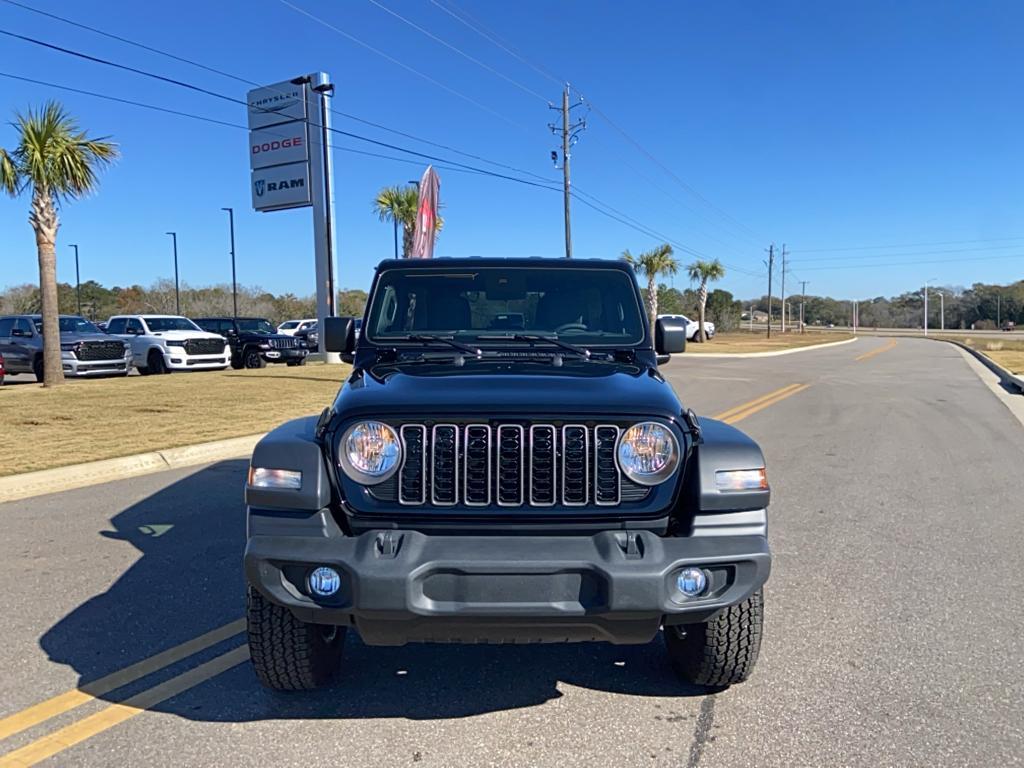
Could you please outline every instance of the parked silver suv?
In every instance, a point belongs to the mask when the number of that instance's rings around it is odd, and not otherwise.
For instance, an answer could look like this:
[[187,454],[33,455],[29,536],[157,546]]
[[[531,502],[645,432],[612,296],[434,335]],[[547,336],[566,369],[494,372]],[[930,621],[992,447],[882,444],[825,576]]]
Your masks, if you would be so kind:
[[[122,340],[109,336],[88,320],[79,316],[61,315],[59,319],[62,368],[66,376],[77,377],[104,375],[128,375],[132,366],[131,347]],[[39,381],[43,381],[43,340],[41,315],[25,315],[0,316],[0,350],[8,374],[33,373]]]

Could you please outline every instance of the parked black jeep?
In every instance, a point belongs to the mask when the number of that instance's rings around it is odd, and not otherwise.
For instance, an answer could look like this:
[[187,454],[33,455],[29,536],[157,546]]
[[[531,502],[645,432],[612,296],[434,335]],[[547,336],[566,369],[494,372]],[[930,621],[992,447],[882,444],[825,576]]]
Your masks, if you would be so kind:
[[612,260],[473,259],[383,262],[377,269],[358,343],[352,319],[329,318],[321,330],[321,344],[355,363],[332,406],[320,416],[290,421],[265,437],[254,450],[246,489],[248,537],[244,560],[248,589],[248,640],[255,671],[265,685],[278,689],[312,688],[330,681],[339,668],[345,633],[352,626],[369,645],[399,645],[411,642],[566,642],[647,643],[662,629],[670,657],[683,680],[717,688],[746,680],[758,656],[762,624],[762,589],[770,570],[766,509],[770,500],[762,451],[734,427],[686,411],[656,365],[685,346],[685,327],[661,321],[649,328],[632,267]]
[[249,318],[213,317],[211,318],[192,318],[193,322],[206,331],[219,334],[228,340],[231,350],[231,364],[233,368],[262,368],[268,363],[285,363],[290,366],[304,365],[309,351],[305,342],[287,335],[277,333],[275,328],[268,320],[260,318]]

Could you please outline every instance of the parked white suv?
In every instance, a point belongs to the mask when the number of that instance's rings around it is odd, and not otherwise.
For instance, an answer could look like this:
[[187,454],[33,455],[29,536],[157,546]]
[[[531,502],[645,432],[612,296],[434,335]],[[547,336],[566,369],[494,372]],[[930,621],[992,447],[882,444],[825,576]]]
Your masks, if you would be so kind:
[[280,324],[277,328],[277,332],[284,335],[293,336],[299,331],[306,330],[317,324],[317,319],[288,320]]
[[[695,340],[699,330],[699,325],[698,321],[689,319],[687,316],[679,314],[664,314],[657,316],[660,318],[665,318],[682,322],[686,324],[686,336],[688,341]],[[705,332],[710,340],[715,334],[715,324],[705,319],[704,326]]]
[[225,369],[230,363],[231,355],[227,340],[220,335],[204,331],[189,319],[180,316],[143,314],[145,315],[119,315],[111,317],[106,324],[107,333],[125,340],[131,345],[134,364],[140,374],[159,374],[179,370]]

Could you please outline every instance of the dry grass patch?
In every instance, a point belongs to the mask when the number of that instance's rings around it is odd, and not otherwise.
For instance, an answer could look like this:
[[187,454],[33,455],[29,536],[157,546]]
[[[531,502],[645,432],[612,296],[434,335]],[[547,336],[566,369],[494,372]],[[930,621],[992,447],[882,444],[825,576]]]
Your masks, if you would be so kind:
[[793,332],[781,333],[774,330],[770,340],[761,332],[737,331],[720,332],[708,342],[702,344],[690,342],[686,348],[686,354],[717,353],[741,353],[775,351],[841,341],[852,338],[852,334],[837,332],[809,332],[802,334]]
[[1018,375],[1024,374],[1024,340],[1010,337],[1004,338],[995,338],[983,336],[942,336],[938,338],[945,338],[960,342],[982,353],[1003,367]]
[[264,369],[178,373],[156,376],[70,381],[64,386],[49,390],[37,384],[19,384],[0,387],[0,420],[5,438],[0,444],[0,475],[7,475],[264,432],[291,418],[315,414],[331,403],[350,367],[346,365],[309,364],[301,367],[271,366]]

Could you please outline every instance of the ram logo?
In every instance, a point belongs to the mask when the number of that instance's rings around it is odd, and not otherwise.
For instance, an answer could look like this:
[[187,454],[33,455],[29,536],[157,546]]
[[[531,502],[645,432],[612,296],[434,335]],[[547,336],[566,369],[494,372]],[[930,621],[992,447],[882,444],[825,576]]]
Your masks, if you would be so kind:
[[254,182],[255,192],[258,197],[262,197],[264,193],[265,187],[265,180],[260,179]]

